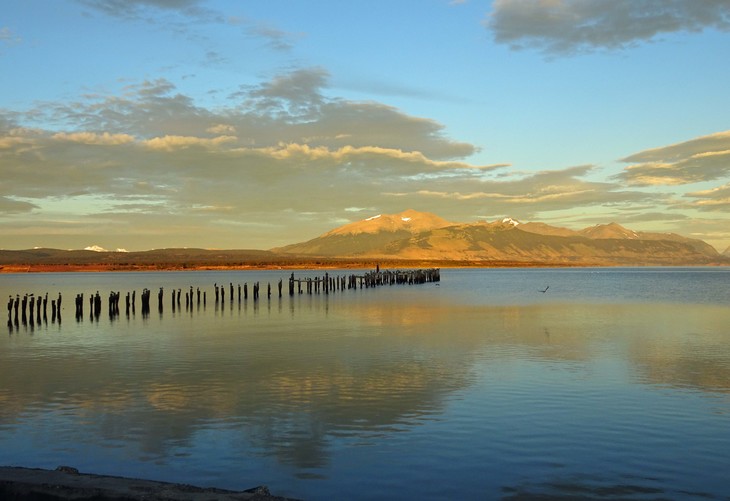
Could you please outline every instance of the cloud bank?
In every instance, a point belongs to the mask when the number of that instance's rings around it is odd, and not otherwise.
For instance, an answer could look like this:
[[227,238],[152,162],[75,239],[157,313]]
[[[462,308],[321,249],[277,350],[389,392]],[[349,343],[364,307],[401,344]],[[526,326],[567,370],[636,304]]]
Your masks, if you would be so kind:
[[477,165],[466,160],[478,151],[473,145],[448,138],[442,125],[430,119],[412,116],[381,103],[350,101],[327,95],[328,74],[319,68],[295,70],[232,94],[229,108],[213,110],[201,107],[166,80],[146,81],[129,87],[121,95],[91,96],[68,103],[42,103],[35,109],[4,113],[0,119],[0,211],[7,233],[17,236],[42,234],[60,239],[92,236],[106,249],[120,246],[112,237],[125,234],[124,245],[139,248],[179,246],[267,248],[313,237],[359,215],[352,207],[377,208],[377,212],[398,212],[407,208],[431,211],[455,220],[471,220],[496,214],[508,214],[527,220],[546,211],[652,202],[657,196],[624,189],[619,183],[585,181],[594,168],[586,166],[521,175],[511,171],[508,164]]
[[730,4],[725,0],[495,0],[490,14],[485,24],[492,32],[495,41],[515,49],[536,49],[548,54],[568,54],[601,50],[612,50],[621,49],[659,38],[663,35],[678,32],[699,32],[707,29],[730,30]]
[[[73,242],[94,240],[101,247],[143,249],[180,246],[244,248],[268,248],[308,239],[346,222],[379,213],[395,213],[408,208],[433,212],[456,222],[509,216],[528,221],[562,213],[583,214],[584,220],[602,211],[622,211],[627,218],[655,213],[655,220],[667,220],[667,209],[727,210],[727,187],[695,190],[680,201],[664,193],[639,189],[727,178],[730,132],[723,132],[673,145],[639,152],[622,160],[630,165],[612,180],[597,181],[598,166],[586,165],[548,171],[519,173],[505,163],[481,165],[468,161],[477,151],[474,145],[448,138],[442,123],[410,115],[382,103],[351,101],[328,95],[328,74],[318,67],[291,71],[230,95],[230,106],[218,110],[201,107],[164,78],[131,85],[118,95],[89,95],[72,102],[46,102],[33,109],[0,113],[0,215],[7,238],[19,247],[43,246],[73,247]],[[687,219],[679,212],[673,221]],[[42,234],[44,242],[30,241]]]
[[730,130],[701,137],[673,145],[652,149],[637,153],[623,159],[624,163],[631,163],[618,178],[630,184],[640,186],[663,185],[682,185],[708,181],[713,181],[730,176]]

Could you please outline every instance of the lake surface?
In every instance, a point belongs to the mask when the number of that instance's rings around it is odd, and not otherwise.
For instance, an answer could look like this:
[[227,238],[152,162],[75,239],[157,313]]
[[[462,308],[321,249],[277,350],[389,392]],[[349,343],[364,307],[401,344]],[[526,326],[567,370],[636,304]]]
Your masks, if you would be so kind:
[[[468,499],[574,497],[585,499],[728,498],[730,487],[730,268],[630,269],[441,270],[441,283],[287,296],[288,271],[24,274],[0,274],[0,296],[49,293],[48,318],[39,322],[9,323],[0,339],[0,465],[51,468],[67,464],[83,471],[239,489],[266,484],[274,494],[309,499]],[[206,303],[186,308],[184,293],[192,287],[206,293]],[[102,316],[90,319],[88,296],[99,290],[103,301]],[[120,316],[110,316],[106,305],[110,291],[121,291]],[[141,315],[140,294],[145,287],[152,291],[150,315]],[[61,320],[51,318],[50,301],[63,294]],[[74,318],[74,296],[85,293],[84,317]],[[136,290],[136,311],[126,316],[124,295]],[[226,284],[226,298],[216,306],[213,286]],[[171,289],[182,289],[181,307],[172,308]],[[237,285],[249,288],[249,300],[237,301]],[[251,290],[255,281],[261,282],[261,297],[254,303]],[[163,312],[157,310],[157,291],[164,286]],[[323,272],[295,271],[296,277],[315,277]],[[279,299],[276,284],[284,280],[284,296]],[[271,282],[272,298],[267,299],[266,284]]]

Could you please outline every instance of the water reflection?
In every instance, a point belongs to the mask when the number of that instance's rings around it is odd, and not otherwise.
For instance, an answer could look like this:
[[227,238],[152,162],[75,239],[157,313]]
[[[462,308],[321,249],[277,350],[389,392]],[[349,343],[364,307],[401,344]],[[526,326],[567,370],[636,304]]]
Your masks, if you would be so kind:
[[[674,496],[687,467],[696,477],[727,461],[727,422],[712,420],[730,412],[730,339],[726,338],[730,309],[715,305],[536,302],[519,305],[464,304],[433,290],[410,293],[391,291],[325,297],[303,296],[232,302],[229,281],[224,304],[167,308],[162,315],[125,315],[78,322],[35,324],[35,330],[15,330],[0,339],[0,463],[37,462],[29,466],[57,467],[56,462],[76,463],[80,457],[126,465],[137,463],[173,466],[186,473],[201,468],[237,475],[251,463],[280,467],[280,478],[337,483],[342,460],[357,456],[363,477],[391,476],[411,487],[437,470],[477,490],[489,482],[506,498],[550,496],[587,497]],[[692,450],[691,460],[670,459],[678,451]],[[699,494],[706,492],[687,481],[681,488]],[[636,468],[651,471],[652,475],[629,477]],[[384,473],[383,456],[395,467]]]

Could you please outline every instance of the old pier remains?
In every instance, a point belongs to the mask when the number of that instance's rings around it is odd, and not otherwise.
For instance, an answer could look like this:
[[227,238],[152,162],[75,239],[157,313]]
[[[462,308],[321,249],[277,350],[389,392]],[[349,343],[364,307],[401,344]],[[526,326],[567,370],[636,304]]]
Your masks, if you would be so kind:
[[[293,271],[288,278],[288,295],[293,296],[301,294],[316,295],[321,294],[326,295],[354,290],[377,288],[386,286],[411,285],[440,282],[440,268],[424,269],[382,270],[378,267],[371,271],[341,275],[332,275],[326,271],[320,276],[296,277]],[[7,304],[8,319],[7,324],[11,333],[22,325],[31,329],[37,325],[48,324],[48,292],[41,294],[27,293],[10,295]],[[183,311],[181,299],[184,291],[186,312],[193,312],[194,308],[207,308],[207,291],[189,286],[171,290],[171,312]],[[224,309],[227,288],[230,303],[234,303],[236,297],[239,304],[249,302],[249,286],[247,282],[237,284],[234,289],[234,282],[228,282],[228,286],[215,282],[213,286],[216,309]],[[102,297],[99,291],[89,294],[89,319],[99,321],[102,311]],[[114,320],[120,316],[120,301],[123,294],[119,291],[110,291],[107,303],[109,319]],[[56,299],[51,300],[51,323],[61,323],[62,315],[62,296],[60,292]],[[272,288],[271,282],[266,284],[266,301],[271,301],[274,289],[280,301],[283,297],[284,279],[279,279]],[[125,293],[125,314],[128,318],[136,313],[136,290]],[[142,317],[150,316],[151,289],[145,288],[140,293]],[[78,293],[75,297],[75,319],[80,323],[84,318],[85,293]],[[257,281],[251,284],[251,300],[256,304],[260,299],[261,284]],[[164,288],[159,286],[157,306],[160,316],[164,311]]]

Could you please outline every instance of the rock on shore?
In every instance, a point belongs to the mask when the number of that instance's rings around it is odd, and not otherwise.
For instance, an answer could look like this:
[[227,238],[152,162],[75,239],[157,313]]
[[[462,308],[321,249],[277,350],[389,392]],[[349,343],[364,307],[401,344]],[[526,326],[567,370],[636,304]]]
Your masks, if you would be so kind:
[[232,491],[214,488],[204,488],[187,485],[129,478],[80,473],[73,467],[61,466],[54,470],[35,469],[16,467],[0,467],[0,498],[7,501],[26,500],[61,501],[75,500],[154,501],[276,501],[288,501],[287,498],[272,495],[264,485],[244,491]]

